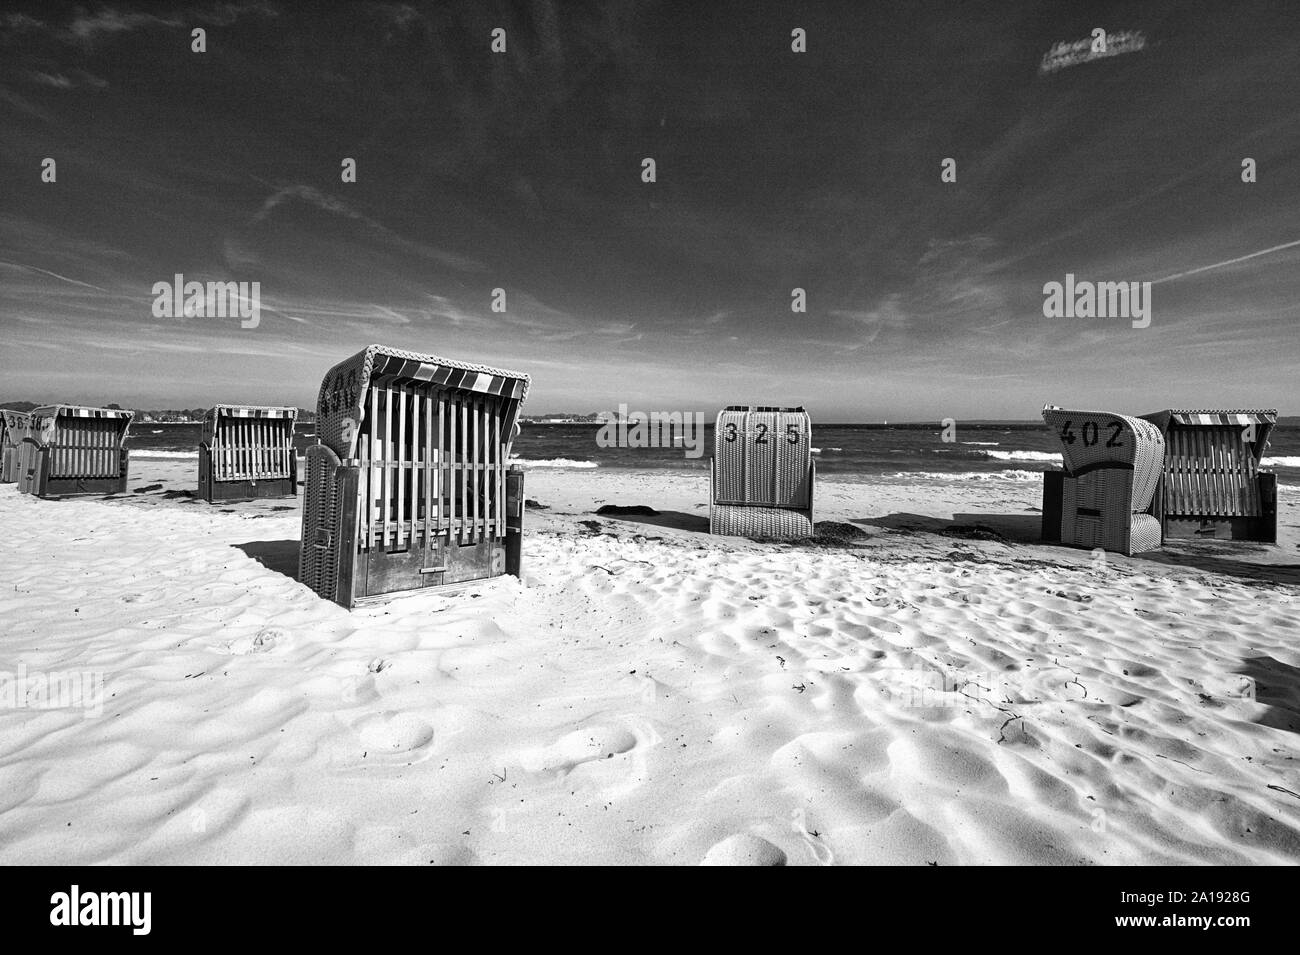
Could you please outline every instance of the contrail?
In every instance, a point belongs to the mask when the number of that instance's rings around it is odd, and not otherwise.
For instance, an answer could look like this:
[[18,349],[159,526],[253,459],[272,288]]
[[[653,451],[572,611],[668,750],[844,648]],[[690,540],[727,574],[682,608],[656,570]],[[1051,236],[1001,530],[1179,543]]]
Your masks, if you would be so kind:
[[69,278],[47,270],[32,266],[18,263],[4,262],[0,262],[0,266],[6,266],[14,268],[24,269],[44,274],[70,284],[92,289],[109,294],[107,290],[94,285]]
[[1300,239],[1218,263],[1171,275],[1151,282],[1152,285],[1158,284],[1234,264],[1254,258],[1290,248],[1300,246]]

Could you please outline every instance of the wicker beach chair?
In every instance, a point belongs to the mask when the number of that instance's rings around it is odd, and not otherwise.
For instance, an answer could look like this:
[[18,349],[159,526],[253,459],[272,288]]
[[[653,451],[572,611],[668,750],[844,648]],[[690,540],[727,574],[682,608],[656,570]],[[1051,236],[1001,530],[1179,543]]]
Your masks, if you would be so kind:
[[1158,487],[1163,463],[1164,439],[1157,427],[1140,418],[1089,411],[1070,411],[1048,406],[1043,412],[1044,419],[1062,443],[1064,470],[1048,470],[1044,475],[1042,538],[1085,548],[1100,548],[1129,555],[1159,548],[1162,543],[1160,521],[1149,513]]
[[4,410],[0,415],[0,483],[17,483],[19,449],[29,432],[30,414],[12,410]]
[[1166,538],[1204,538],[1277,542],[1277,475],[1260,469],[1261,459],[1278,416],[1276,410],[1168,410],[1142,416],[1159,428],[1166,440],[1161,494],[1157,494],[1155,514],[1161,520]]
[[124,444],[133,414],[129,411],[64,405],[38,407],[31,414],[28,433],[19,448],[17,481],[20,491],[45,498],[87,494],[107,494],[124,492],[126,488],[129,456]]
[[716,423],[709,530],[714,534],[765,539],[795,539],[813,536],[813,504],[815,465],[811,453],[811,421],[803,408],[732,406],[720,412]]
[[293,440],[297,409],[289,407],[218,405],[208,411],[204,418],[199,448],[199,497],[210,502],[295,497],[297,484],[297,463]]
[[523,472],[508,465],[511,442],[530,378],[524,374],[373,345],[330,369],[320,387],[316,426],[321,445],[308,449],[299,579],[323,597],[349,608],[364,599],[433,587],[456,585],[505,573],[519,575],[523,508]]

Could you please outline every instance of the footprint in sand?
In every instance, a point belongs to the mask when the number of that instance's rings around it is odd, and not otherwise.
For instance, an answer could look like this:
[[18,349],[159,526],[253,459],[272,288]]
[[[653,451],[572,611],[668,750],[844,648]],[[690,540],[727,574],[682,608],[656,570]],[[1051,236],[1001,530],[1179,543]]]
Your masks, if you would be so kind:
[[418,715],[393,711],[384,711],[365,715],[349,725],[341,725],[323,744],[329,770],[338,773],[347,774],[378,766],[406,766],[426,761],[434,755],[435,728]]
[[787,856],[779,847],[760,837],[749,834],[741,833],[729,836],[711,847],[706,853],[699,865],[706,866],[786,866]]
[[421,718],[409,713],[384,712],[370,715],[359,721],[354,727],[358,737],[369,752],[390,755],[406,755],[422,749],[433,741],[434,729]]
[[535,773],[551,771],[566,774],[581,764],[606,759],[633,750],[639,743],[634,732],[622,726],[610,725],[594,725],[570,732],[551,745],[520,754],[519,762],[525,771]]
[[282,628],[272,626],[262,628],[254,636],[235,639],[212,649],[216,651],[238,656],[268,652],[278,647],[283,648],[288,644],[290,637],[288,631]]

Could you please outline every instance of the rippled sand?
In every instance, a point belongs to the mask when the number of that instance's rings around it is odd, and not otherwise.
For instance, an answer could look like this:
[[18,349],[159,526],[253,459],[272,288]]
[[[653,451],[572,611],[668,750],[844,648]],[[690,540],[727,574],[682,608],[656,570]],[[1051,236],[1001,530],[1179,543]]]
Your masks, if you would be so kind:
[[[1034,481],[818,483],[818,520],[855,524],[866,536],[828,546],[755,543],[707,536],[707,478],[701,473],[554,470],[527,475],[530,500],[524,583],[505,577],[452,596],[409,596],[346,613],[293,580],[300,515],[295,501],[216,506],[190,502],[191,462],[135,460],[130,487],[162,486],[109,500],[40,502],[0,485],[0,671],[32,677],[67,671],[102,680],[101,706],[46,707],[40,698],[0,700],[0,863],[669,863],[673,864],[1300,863],[1300,606],[1296,490],[1283,489],[1283,543],[1272,547],[1197,542],[1133,560],[1036,543],[1040,487]],[[652,505],[661,516],[610,520],[592,513],[602,503]]]

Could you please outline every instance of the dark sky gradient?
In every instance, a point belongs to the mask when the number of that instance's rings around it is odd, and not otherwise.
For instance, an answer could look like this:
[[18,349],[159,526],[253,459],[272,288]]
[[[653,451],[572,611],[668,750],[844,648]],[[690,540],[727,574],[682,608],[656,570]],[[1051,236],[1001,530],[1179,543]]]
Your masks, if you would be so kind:
[[[529,371],[535,379],[528,410],[713,409],[728,403],[804,403],[821,422],[1034,416],[1045,401],[1135,413],[1175,406],[1273,406],[1299,412],[1300,246],[1155,285],[1152,327],[1134,330],[1125,319],[1044,319],[1042,285],[1071,273],[1097,281],[1157,280],[1300,239],[1300,22],[1295,3],[1015,3],[567,2],[524,3],[111,5],[6,7],[0,18],[0,398],[184,407],[224,400],[312,405],[324,369],[372,341]],[[235,319],[154,319],[150,288],[180,271],[189,280],[260,281],[264,314],[256,330]],[[1147,49],[1040,75],[1038,63],[1055,42],[1087,38],[1093,27],[1144,32]],[[508,29],[508,54],[489,53],[490,31]],[[790,30],[807,29],[809,53],[790,53]],[[208,53],[190,53],[190,29],[208,30]],[[940,183],[940,161],[958,159],[958,184]],[[790,289],[807,290],[808,314],[790,312]],[[358,183],[339,181],[344,156],[358,160]],[[41,159],[58,160],[58,183],[40,182]],[[491,289],[507,289],[508,313],[490,312]],[[1258,160],[1259,182],[1240,182],[1244,156]],[[658,183],[639,181],[645,156],[658,162]]]

